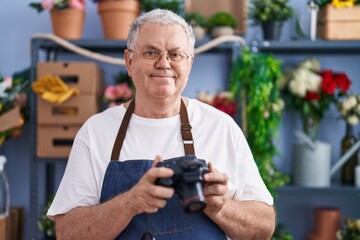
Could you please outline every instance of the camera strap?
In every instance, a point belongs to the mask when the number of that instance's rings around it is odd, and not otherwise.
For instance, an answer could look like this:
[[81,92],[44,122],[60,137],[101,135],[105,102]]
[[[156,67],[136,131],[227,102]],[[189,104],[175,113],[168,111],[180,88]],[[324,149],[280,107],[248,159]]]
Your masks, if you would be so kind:
[[[195,155],[194,142],[191,130],[192,128],[189,122],[188,114],[186,108],[184,101],[181,99],[180,111],[181,129],[182,136],[184,147],[185,155]],[[111,160],[116,161],[118,160],[123,143],[130,120],[135,108],[135,98],[130,103],[127,109],[123,119],[120,127],[113,147],[111,156]]]

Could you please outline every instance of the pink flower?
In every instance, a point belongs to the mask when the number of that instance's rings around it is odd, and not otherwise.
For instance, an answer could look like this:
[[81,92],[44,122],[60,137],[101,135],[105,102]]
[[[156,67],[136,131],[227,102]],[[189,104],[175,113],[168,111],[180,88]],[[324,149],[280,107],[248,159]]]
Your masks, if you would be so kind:
[[85,6],[85,1],[83,0],[70,0],[69,5],[72,8],[81,9],[79,10],[84,10]]
[[45,10],[49,10],[53,8],[54,4],[52,0],[42,0],[41,3],[42,8]]
[[12,81],[13,81],[12,77],[6,76],[8,77],[4,77],[3,82],[4,82],[6,87],[9,89],[12,87]]
[[104,94],[105,95],[105,99],[112,101],[119,101],[126,100],[132,97],[133,93],[130,87],[125,83],[121,83],[114,86],[110,86],[106,87]]

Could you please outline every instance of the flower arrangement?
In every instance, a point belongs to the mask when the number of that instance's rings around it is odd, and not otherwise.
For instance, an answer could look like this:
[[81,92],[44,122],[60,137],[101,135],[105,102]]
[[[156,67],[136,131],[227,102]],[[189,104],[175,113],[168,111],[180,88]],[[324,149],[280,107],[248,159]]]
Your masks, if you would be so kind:
[[28,5],[31,7],[35,9],[39,13],[45,10],[50,10],[55,9],[59,10],[64,9],[73,8],[81,10],[84,10],[85,8],[85,0],[41,0],[41,2],[32,2]]
[[307,59],[302,62],[299,65],[295,70],[291,72],[288,78],[287,86],[284,88],[283,93],[286,105],[300,112],[303,123],[303,131],[313,140],[315,140],[317,136],[318,126],[325,112],[332,103],[337,103],[340,96],[344,96],[350,88],[351,82],[345,73],[342,72],[338,73],[334,73],[331,69],[320,71],[320,62],[316,59]]
[[346,97],[343,101],[339,102],[338,106],[338,110],[339,110],[341,114],[341,118],[345,120],[347,124],[353,125],[353,126],[359,123],[360,115],[360,95],[356,95],[350,94],[350,95]]
[[234,95],[232,92],[226,91],[219,92],[214,96],[210,94],[207,92],[202,91],[198,94],[197,98],[198,100],[213,106],[214,107],[226,113],[232,117],[234,117],[236,113],[236,107],[237,109],[235,98],[234,100]]
[[352,7],[355,5],[360,4],[360,1],[358,0],[315,0],[314,2],[321,8],[325,7],[325,6],[330,4],[335,7],[337,8]]
[[28,118],[28,109],[26,104],[27,100],[27,93],[30,88],[29,70],[25,70],[15,74],[11,77],[2,77],[0,74],[0,147],[5,141],[5,140],[11,137],[18,137],[21,133],[20,128],[25,122]]
[[110,107],[118,105],[129,100],[133,97],[134,93],[134,87],[132,83],[131,78],[126,74],[128,73],[120,72],[115,78],[115,85],[110,85],[105,88],[104,95],[104,100],[108,103],[108,107]]
[[347,217],[346,217],[340,230],[336,233],[337,240],[360,240],[360,219],[355,219]]

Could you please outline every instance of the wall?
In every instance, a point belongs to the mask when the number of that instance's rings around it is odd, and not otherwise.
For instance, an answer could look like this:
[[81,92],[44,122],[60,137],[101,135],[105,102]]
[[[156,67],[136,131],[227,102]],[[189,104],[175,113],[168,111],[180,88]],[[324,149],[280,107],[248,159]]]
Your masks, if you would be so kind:
[[[2,4],[0,8],[0,29],[2,30],[0,40],[0,71],[2,75],[9,75],[30,65],[30,40],[32,35],[38,33],[51,33],[51,29],[48,11],[38,14],[27,6],[30,1],[21,0],[9,1],[0,0]],[[299,239],[303,239],[312,226],[312,206],[324,204],[339,205],[347,205],[345,213],[354,214],[360,218],[359,209],[351,210],[349,206],[356,206],[356,199],[352,197],[334,199],[332,194],[324,193],[314,197],[314,193],[304,195],[298,192],[281,192],[278,199],[279,207],[279,220],[287,223],[290,231]],[[26,210],[25,236],[29,236],[30,230],[30,160],[29,156],[30,126],[26,125],[23,129],[23,137],[16,139],[11,139],[1,149],[9,159],[6,168],[9,176],[11,191],[11,202],[13,206],[24,206]],[[206,57],[201,55],[196,58],[188,86],[183,94],[194,98],[199,90],[207,90],[214,93],[218,90],[225,88],[230,65],[226,56],[207,55]],[[291,173],[291,143],[293,139],[293,129],[300,126],[297,117],[285,110],[283,123],[277,142],[281,155],[276,159],[276,163],[283,172]],[[344,132],[344,124],[336,120],[336,113],[333,109],[326,114],[327,121],[322,123],[320,138],[329,141],[332,145],[332,159],[333,163],[338,157],[340,140]],[[96,7],[88,0],[83,38],[103,38],[101,26]],[[355,83],[355,90],[360,88],[357,82],[358,70],[354,68],[348,63],[359,62],[359,57],[350,58],[345,56],[338,60],[327,57],[321,57],[325,67],[329,67],[348,72]],[[41,187],[38,192],[39,208],[44,204],[44,177],[45,163],[39,163],[38,183]],[[257,27],[250,27],[245,39],[261,39],[261,33]],[[109,70],[106,74],[106,82],[110,84],[112,76],[119,69],[102,64],[103,69]],[[295,63],[309,56],[278,56],[285,62]],[[58,185],[66,162],[56,164],[57,175],[55,180]],[[288,40],[293,31],[289,22],[285,27],[282,40]],[[304,2],[292,0],[292,4],[300,11],[306,10]],[[305,22],[309,19],[302,17]]]

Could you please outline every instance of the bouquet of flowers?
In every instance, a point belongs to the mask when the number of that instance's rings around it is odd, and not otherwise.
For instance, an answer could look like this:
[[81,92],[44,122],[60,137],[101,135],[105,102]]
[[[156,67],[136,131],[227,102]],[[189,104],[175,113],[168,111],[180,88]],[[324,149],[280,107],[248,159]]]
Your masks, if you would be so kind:
[[341,118],[345,120],[347,124],[353,125],[353,126],[359,123],[360,113],[360,95],[356,95],[350,94],[350,95],[346,97],[343,101],[339,102],[338,106],[338,110],[339,110],[341,114]]
[[29,4],[29,6],[35,9],[39,13],[45,10],[49,10],[56,9],[60,10],[62,9],[73,8],[83,10],[85,9],[85,0],[41,0],[41,2],[33,2]]
[[11,137],[15,137],[19,136],[21,132],[20,128],[25,122],[28,118],[26,105],[27,99],[27,92],[30,88],[29,70],[25,70],[15,74],[11,77],[2,77],[0,74],[0,147],[4,142],[5,140]]
[[198,100],[206,103],[228,114],[233,117],[235,116],[237,107],[236,102],[234,98],[234,94],[231,92],[225,91],[219,92],[214,96],[206,92],[202,91],[198,94],[197,98]]
[[338,240],[360,240],[360,219],[355,219],[347,217],[346,217],[340,230],[338,231],[336,236]]
[[320,70],[320,62],[315,59],[307,59],[300,63],[296,69],[290,73],[287,84],[283,91],[284,98],[287,106],[300,112],[303,123],[303,130],[312,140],[316,140],[318,127],[324,113],[332,103],[337,103],[339,97],[345,95],[350,88],[351,82],[345,73],[335,73],[331,70]]
[[108,103],[108,107],[119,105],[129,100],[133,97],[134,93],[133,88],[134,90],[134,87],[130,78],[127,74],[128,73],[120,72],[115,78],[115,85],[110,85],[105,88],[104,95],[104,100]]

